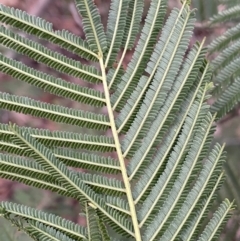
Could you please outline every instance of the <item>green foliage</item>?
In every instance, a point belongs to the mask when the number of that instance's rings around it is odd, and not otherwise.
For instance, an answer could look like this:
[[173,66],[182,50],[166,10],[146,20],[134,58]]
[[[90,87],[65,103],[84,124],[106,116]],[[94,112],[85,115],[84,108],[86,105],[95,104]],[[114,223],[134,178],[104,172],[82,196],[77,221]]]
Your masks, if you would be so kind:
[[196,17],[198,22],[206,21],[207,20],[215,14],[217,14],[217,2],[220,0],[210,0],[212,1],[204,0],[192,0],[192,7],[197,9]]
[[[105,106],[105,101],[102,93],[99,91],[84,87],[82,87],[76,84],[70,83],[60,78],[55,78],[55,77],[41,72],[28,67],[20,62],[7,58],[1,54],[0,57],[0,65],[3,72],[30,84],[49,92],[50,93],[83,103],[89,104],[95,106]],[[41,53],[39,58],[43,59]],[[36,56],[34,52],[34,57],[36,60]],[[79,69],[76,66],[75,69]],[[67,69],[65,70],[69,73]],[[42,52],[42,50],[38,52]]]
[[1,5],[1,9],[0,14],[1,22],[12,26],[29,34],[32,34],[42,39],[47,40],[83,57],[90,60],[97,60],[97,55],[92,52],[89,48],[88,43],[77,36],[65,30],[59,31],[53,31],[52,24],[44,20],[27,14],[27,13],[20,10],[11,8]]
[[[210,22],[212,26],[226,24],[231,24],[230,28],[226,29],[225,33],[221,36],[212,41],[212,42],[209,46],[209,52],[215,57],[212,63],[214,73],[214,77],[215,87],[213,93],[216,99],[211,109],[212,113],[217,112],[218,118],[222,118],[225,114],[232,110],[240,100],[239,81],[240,74],[239,63],[239,53],[240,47],[239,43],[240,37],[239,31],[240,25],[237,21],[240,15],[240,6],[237,1],[223,1],[226,5],[226,9],[211,18]],[[220,53],[217,55],[215,54]]]
[[[42,45],[35,42],[22,37],[21,36],[10,31],[2,26],[0,31],[1,31],[1,38],[2,45],[12,49],[20,53],[28,56],[40,63],[46,64],[50,67],[55,69],[60,72],[79,78],[81,78],[90,82],[97,83],[101,82],[101,77],[99,72],[94,68],[90,66],[84,65],[72,59],[65,57],[65,56],[46,48]],[[14,65],[8,70],[10,71],[5,73],[11,74],[11,70],[15,68],[21,68],[21,70],[28,73],[31,72],[30,68],[24,67],[22,64],[6,58],[2,57],[2,64]]]
[[10,226],[8,221],[1,218],[0,221],[0,240],[7,241],[28,241],[33,240],[30,237],[25,234],[18,232],[17,229]]
[[[82,18],[86,41],[66,31],[54,31],[50,23],[21,11],[0,5],[0,21],[7,26],[0,27],[0,39],[2,45],[27,56],[55,70],[95,84],[101,83],[102,91],[96,91],[93,86],[86,88],[80,86],[30,68],[22,63],[0,55],[0,70],[13,77],[49,92],[88,105],[106,108],[107,114],[98,114],[100,110],[88,112],[81,107],[77,109],[46,103],[26,97],[0,93],[0,106],[4,109],[34,116],[65,124],[78,126],[77,133],[20,127],[14,124],[0,124],[0,145],[2,153],[0,157],[0,177],[20,182],[35,187],[49,190],[78,201],[82,206],[87,225],[83,227],[55,215],[46,213],[23,205],[5,202],[0,203],[0,214],[35,240],[60,240],[64,241],[93,240],[134,240],[138,241],[209,240],[217,238],[222,227],[231,213],[233,203],[226,199],[218,207],[211,220],[205,219],[208,214],[215,199],[215,194],[224,180],[222,166],[226,156],[223,145],[217,144],[210,148],[214,130],[215,114],[207,103],[212,89],[212,72],[205,58],[206,50],[203,46],[204,42],[195,44],[188,52],[189,43],[195,23],[195,10],[190,9],[190,1],[182,1],[181,8],[172,10],[164,24],[167,0],[152,0],[137,44],[130,62],[125,71],[122,66],[128,50],[133,48],[139,32],[143,9],[143,1],[126,0],[120,1],[112,0],[106,32],[105,33],[98,10],[92,0],[76,0],[76,7]],[[68,50],[86,60],[92,61],[85,65],[78,60],[73,60],[9,30],[8,26],[46,40]],[[93,135],[86,135],[88,129],[97,130]],[[102,132],[107,130],[111,130],[111,138]],[[121,47],[122,55],[116,60]],[[82,168],[82,172],[72,168]]]
[[[228,161],[224,164],[224,168],[227,178],[217,197],[218,203],[226,196],[237,201],[234,201],[238,207],[233,217],[229,220],[228,227],[222,235],[220,240],[232,240],[237,237],[239,217],[239,198],[238,165],[238,155],[234,155],[238,150],[237,146],[234,147],[234,141],[229,142],[228,139],[232,140],[233,136],[237,135],[236,128],[232,114],[235,115],[233,109],[236,108],[235,113],[237,111],[240,98],[239,83],[239,62],[240,38],[239,31],[240,27],[239,23],[240,9],[239,1],[233,0],[219,0],[215,3],[220,12],[210,17],[209,26],[205,25],[210,33],[213,33],[214,38],[208,47],[209,47],[209,57],[211,61],[213,72],[213,79],[214,85],[211,112],[213,113],[217,112],[217,118],[219,121],[219,129],[221,133],[218,137],[222,136],[218,141],[227,143],[226,149],[230,155],[228,157]],[[227,121],[228,129],[224,131],[225,127],[224,121]],[[206,5],[206,10],[211,4],[209,1],[209,5]],[[229,114],[228,118],[224,118],[228,113]],[[215,39],[215,35],[219,36]],[[237,117],[235,122],[238,122]]]

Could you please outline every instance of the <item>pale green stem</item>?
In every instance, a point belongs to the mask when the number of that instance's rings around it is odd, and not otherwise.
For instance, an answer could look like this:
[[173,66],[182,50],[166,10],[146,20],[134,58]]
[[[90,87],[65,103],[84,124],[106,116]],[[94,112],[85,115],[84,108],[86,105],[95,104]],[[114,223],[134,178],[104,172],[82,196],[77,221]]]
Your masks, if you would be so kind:
[[119,161],[122,174],[123,181],[125,186],[127,199],[129,204],[130,212],[131,217],[134,229],[134,232],[136,241],[142,241],[141,236],[137,218],[136,210],[135,207],[131,190],[130,181],[129,183],[128,176],[126,170],[124,159],[121,149],[120,143],[116,127],[114,119],[114,116],[110,101],[109,89],[108,88],[106,75],[105,71],[104,62],[102,56],[99,56],[100,65],[102,73],[103,84],[106,101],[109,116],[110,124],[112,132],[116,147],[116,151],[118,156]]

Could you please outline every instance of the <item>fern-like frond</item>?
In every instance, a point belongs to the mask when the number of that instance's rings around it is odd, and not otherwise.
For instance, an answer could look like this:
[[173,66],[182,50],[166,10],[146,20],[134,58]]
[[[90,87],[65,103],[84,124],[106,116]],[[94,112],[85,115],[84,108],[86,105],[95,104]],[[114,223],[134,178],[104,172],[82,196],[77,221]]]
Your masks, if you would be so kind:
[[[163,131],[160,130],[165,130],[171,123],[174,119],[176,113],[180,107],[184,100],[181,94],[182,92],[187,93],[190,89],[196,80],[200,67],[203,63],[205,52],[206,51],[201,49],[202,46],[194,46],[197,47],[190,52],[188,57],[190,61],[186,61],[181,72],[180,73],[172,89],[172,90],[167,97],[165,93],[160,93],[164,91],[166,87],[169,92],[168,82],[165,83],[165,85],[159,94],[157,90],[154,94],[154,98],[152,101],[151,97],[152,91],[148,91],[146,95],[146,100],[139,111],[139,113],[125,137],[122,144],[122,148],[124,152],[124,156],[130,155],[134,154],[132,161],[128,167],[128,172],[131,178],[135,175],[138,169],[147,158],[152,155],[151,148],[155,146],[158,142],[160,137],[164,135]],[[165,104],[160,110],[158,115],[156,111],[161,107],[157,106],[163,97],[167,99],[166,100]],[[148,130],[148,136],[144,139],[148,141],[149,145],[145,145],[146,143],[140,141],[146,134]],[[141,151],[136,151],[139,146]],[[156,120],[152,119],[152,115],[154,115],[155,119]],[[153,104],[155,99],[156,106]],[[154,125],[150,125],[152,121]],[[142,114],[146,112],[146,115]],[[135,160],[138,159],[138,162]]]
[[82,180],[82,182],[86,184],[92,188],[95,192],[103,194],[116,196],[125,194],[125,192],[126,192],[122,181],[112,178],[100,175],[85,173],[80,172],[76,172],[77,177]]
[[222,51],[221,52],[211,63],[213,65],[213,69],[216,74],[220,69],[221,69],[227,66],[228,65],[235,59],[239,56],[240,46],[240,42],[239,41],[232,43],[232,44]]
[[87,239],[86,238],[87,231],[86,228],[80,226],[68,220],[67,220],[55,215],[46,213],[23,205],[14,204],[9,202],[1,202],[0,205],[0,214],[7,218],[8,219],[16,219],[21,218],[27,221],[31,221],[38,222],[51,227],[65,234],[70,237],[75,238],[76,240],[80,240],[83,238]]
[[[147,193],[152,189],[156,182],[156,177],[158,176],[162,166],[163,166],[174,144],[177,140],[178,136],[182,129],[182,126],[196,98],[200,93],[199,91],[200,87],[204,82],[204,80],[209,80],[211,76],[210,70],[207,65],[201,77],[197,87],[189,96],[182,108],[180,112],[175,121],[167,133],[167,138],[165,138],[163,143],[161,143],[161,148],[158,149],[150,165],[146,167],[144,173],[140,176],[139,180],[135,186],[133,190],[133,195],[136,203],[138,203],[142,198],[146,198]],[[209,143],[207,143],[207,148],[208,150]]]
[[[91,135],[84,134],[71,132],[59,131],[52,131],[45,129],[38,129],[22,127],[18,127],[23,131],[28,132],[32,137],[36,138],[39,142],[48,147],[60,147],[76,149],[80,148],[85,149],[91,151],[110,152],[115,150],[115,146],[113,138],[105,136]],[[0,124],[0,139],[7,141],[15,134],[9,129],[9,125],[4,124]]]
[[107,27],[107,34],[106,32],[108,43],[108,54],[107,52],[105,63],[105,67],[111,67],[115,61],[118,53],[121,46],[122,40],[124,36],[124,30],[126,23],[127,19],[126,19],[129,0],[125,0],[121,1],[117,0],[113,0],[111,3]]
[[132,236],[132,225],[125,217],[121,215],[113,209],[106,205],[102,198],[98,195],[90,188],[79,178],[77,174],[69,170],[63,163],[58,160],[50,150],[31,137],[29,134],[14,126],[15,127],[10,127],[15,134],[16,137],[12,138],[15,144],[19,145],[23,147],[28,148],[32,153],[31,157],[38,163],[54,178],[60,182],[62,186],[66,188],[68,192],[72,193],[76,199],[82,202],[90,202],[100,210],[102,218],[109,220],[109,219],[114,223],[113,228],[121,229],[121,233],[127,236]]
[[[126,71],[122,77],[122,79],[115,92],[111,97],[111,101],[113,108],[118,110],[122,108],[126,101],[129,97],[131,93],[137,85],[137,83],[142,74],[152,52],[154,47],[152,42],[156,40],[159,30],[162,26],[164,18],[163,17],[166,10],[166,0],[161,0],[159,1],[152,1],[140,38],[135,50],[132,58],[126,70]],[[113,76],[109,86],[111,87],[118,73],[118,69],[116,69]],[[136,0],[134,4],[138,4]]]
[[[142,208],[139,213],[139,218],[142,226],[149,218],[151,220],[156,210],[161,199],[165,197],[164,193],[166,193],[171,188],[171,184],[174,180],[178,172],[177,169],[181,164],[182,160],[188,151],[189,145],[193,140],[194,132],[198,127],[197,123],[198,119],[204,110],[202,107],[202,103],[204,99],[204,93],[202,93],[201,99],[194,102],[189,111],[189,115],[185,120],[181,133],[176,142],[175,146],[173,146],[172,152],[168,153],[169,157],[166,167],[164,171],[160,176],[156,184],[147,198],[144,202]],[[200,137],[195,145],[199,147],[200,152],[211,126],[212,119],[211,116],[207,118],[210,123],[205,123],[208,130]],[[194,159],[188,160],[188,167],[194,167],[198,159],[198,155],[201,153],[195,153]],[[191,172],[189,169],[188,175],[181,175],[187,181]],[[145,207],[149,206],[150,200],[154,200],[150,209]],[[181,191],[178,197],[178,199],[181,195]],[[181,186],[184,188],[186,184]],[[182,185],[185,182],[181,181]],[[163,158],[161,162],[165,161]],[[202,144],[200,140],[203,140]],[[177,198],[175,200],[177,203]]]
[[219,233],[218,231],[220,226],[224,225],[229,217],[229,212],[231,209],[233,205],[233,203],[230,203],[229,200],[225,199],[222,203],[218,209],[213,215],[212,219],[210,221],[207,225],[202,234],[199,238],[198,241],[204,241],[214,239],[212,238],[216,239],[219,237]]
[[128,13],[126,21],[126,26],[125,26],[123,38],[122,43],[122,48],[123,46],[125,50],[130,49],[132,49],[134,45],[136,37],[139,31],[139,26],[141,21],[144,5],[143,6],[143,1],[139,0],[129,0],[128,8],[127,13]]
[[240,59],[240,58],[236,58],[229,64],[221,69],[218,74],[217,74],[215,78],[215,82],[218,86],[217,85],[217,89],[214,90],[216,92],[220,92],[217,90],[218,89],[220,85],[222,89],[223,88],[230,84],[232,78],[237,77],[240,75],[239,65]]
[[1,155],[0,160],[1,161],[0,166],[0,177],[2,178],[20,182],[33,187],[49,190],[51,191],[67,197],[75,198],[76,196],[65,188],[61,186],[61,184],[46,171],[42,167],[32,160],[25,160],[21,157],[12,156],[8,155]]
[[92,207],[85,204],[85,210],[87,223],[88,231],[88,239],[92,241],[98,241],[102,240],[101,234],[99,228],[99,219],[96,212],[95,211]]
[[[31,222],[30,220],[29,225],[30,226],[24,227],[23,226],[23,230],[30,236],[34,239],[36,240],[63,241],[72,241],[76,240],[71,238],[65,234],[51,227],[38,222]],[[77,240],[84,240],[84,238],[78,238]]]
[[201,207],[198,208],[193,211],[185,225],[186,229],[184,228],[182,232],[180,233],[179,237],[183,240],[189,241],[190,240],[196,240],[199,235],[200,233],[201,235],[201,228],[203,225],[204,220],[207,216],[211,207],[212,207],[213,203],[216,198],[216,193],[220,188],[222,185],[224,180],[224,176],[222,172],[221,174],[216,181],[215,185],[210,194],[204,199],[203,199]]
[[60,160],[68,166],[70,166],[78,168],[88,169],[93,171],[109,173],[110,174],[119,174],[120,172],[120,168],[119,163],[117,160],[110,157],[103,157],[98,155],[80,152],[70,150],[66,150],[58,148],[53,150],[54,155]]
[[[56,157],[66,165],[72,167],[85,169],[93,171],[102,172],[112,174],[118,174],[120,171],[119,163],[115,159],[108,157],[103,157],[98,155],[81,152],[71,150],[67,149],[57,148],[52,149],[52,150],[55,156]],[[0,146],[1,150],[10,153],[17,155],[24,156],[28,156],[31,155],[27,152],[26,152],[25,148],[22,148],[19,146],[8,142],[0,141]]]
[[111,241],[111,239],[108,233],[108,231],[105,225],[102,221],[103,220],[98,219],[99,232],[100,232],[102,239],[102,241]]
[[[52,191],[57,192],[61,194],[65,194],[67,192],[66,188],[63,188],[60,183],[56,180],[47,172],[43,168],[33,161],[25,161],[18,157],[10,156],[11,155],[6,155],[0,154],[0,176],[3,178],[7,178],[15,181],[19,181],[23,182],[28,185],[34,186],[39,188],[48,189]],[[97,192],[102,191],[107,195],[120,195],[126,192],[123,187],[122,182],[113,178],[103,176],[94,174],[90,174],[78,172],[76,174],[82,181],[84,183],[90,186],[93,190]]]
[[240,37],[240,24],[237,24],[237,25],[231,28],[224,33],[224,34],[217,38],[212,41],[208,49],[211,54],[215,52],[218,52],[226,48],[228,45],[229,44],[236,40],[238,40]]
[[[120,67],[118,71],[119,72],[116,72],[116,68],[113,68],[109,69],[108,73],[107,74],[107,81],[109,88],[109,89],[114,91],[116,90],[118,85],[121,81],[122,76],[124,75],[124,71],[122,67]],[[114,77],[114,81],[112,81],[113,79]]]
[[79,110],[46,103],[40,101],[36,101],[32,99],[25,97],[21,97],[12,95],[5,93],[0,93],[0,108],[6,109],[17,112],[31,115],[42,118],[46,118],[57,122],[75,125],[82,127],[84,127],[102,130],[106,130],[109,128],[110,124],[108,120],[107,116]]
[[38,17],[30,15],[23,11],[5,6],[0,4],[0,21],[6,24],[17,28],[29,34],[32,34],[38,37],[49,41],[77,54],[82,57],[87,59],[96,61],[98,57],[96,53],[92,52],[88,45],[86,41],[83,40],[77,36],[65,30],[59,31],[53,31],[52,24]]
[[[155,97],[154,98],[150,97],[152,105],[156,102],[160,106],[164,103],[167,93],[177,74],[177,69],[180,68],[181,62],[181,56],[183,57],[184,53],[187,48],[189,39],[191,35],[191,30],[193,27],[193,13],[190,14],[184,7],[179,11],[178,9],[173,10],[163,29],[162,36],[156,45],[146,69],[145,70],[150,76],[142,76],[139,81],[138,85],[131,95],[127,103],[121,111],[116,121],[118,128],[118,132],[124,131],[128,130],[138,109],[147,88],[152,89],[147,92],[148,97],[145,102],[146,102],[150,95]],[[171,38],[178,39],[176,43],[170,42]],[[143,124],[144,120],[139,122],[140,124],[139,129]],[[149,106],[148,112],[150,112],[153,107]],[[161,100],[157,99],[157,95],[161,96]],[[179,17],[184,13],[184,18]],[[168,78],[168,83],[163,82]],[[154,120],[154,115],[149,114]],[[170,27],[174,25],[174,29]],[[125,150],[124,146],[122,150]],[[151,80],[152,84],[150,86]],[[168,69],[168,71],[164,70]]]
[[218,118],[222,118],[238,104],[240,100],[240,94],[239,90],[240,82],[240,76],[238,77],[237,77],[231,85],[226,88],[225,88],[224,92],[221,92],[221,94],[219,97],[212,106],[211,108],[211,112],[213,113],[217,112],[217,116]]
[[[81,190],[81,186],[84,186],[81,180],[72,172],[54,156],[52,152],[44,146],[33,139],[28,133],[24,132],[16,127],[10,127],[15,134],[15,137],[12,138],[13,143],[25,148],[32,153],[31,157],[50,174],[51,174],[54,179],[58,180],[59,183],[63,185],[63,187],[67,188],[69,192],[75,192],[76,196],[80,195],[81,198],[86,199],[83,194],[83,191]],[[75,184],[78,183],[79,185]]]
[[[128,10],[128,14],[124,31],[123,40],[123,47],[124,49],[121,57],[116,68],[111,76],[111,80],[109,80],[109,84],[108,85],[109,89],[112,89],[112,86],[116,85],[116,84],[121,77],[122,76],[120,76],[122,63],[126,53],[128,49],[133,47],[137,33],[139,29],[139,23],[140,23],[143,11],[143,1],[139,0],[133,1],[135,0],[130,0],[129,3]],[[150,33],[148,37],[147,37],[142,33],[140,37],[140,39],[145,40],[145,49],[148,45]],[[138,63],[142,62],[143,56],[139,55],[139,53],[135,54],[140,57]],[[136,59],[132,57],[132,61],[136,63]],[[112,100],[113,103],[115,97],[112,94],[113,102]],[[137,71],[134,71],[133,75],[135,75]],[[154,26],[152,29],[150,27],[149,29],[153,30]],[[159,1],[160,4],[163,1]],[[146,22],[144,26],[147,26]],[[152,48],[152,45],[148,46]],[[142,71],[140,68],[139,71],[141,70]],[[116,106],[113,107],[116,108]],[[136,49],[138,48],[137,46]]]
[[[37,43],[12,32],[5,26],[0,27],[0,39],[2,45],[29,57],[58,71],[94,83],[101,83],[102,92],[79,86],[32,69],[21,63],[0,55],[0,69],[5,73],[54,94],[82,103],[105,108],[100,114],[85,111],[56,105],[0,92],[0,108],[48,119],[56,122],[78,126],[79,133],[43,130],[0,124],[0,150],[5,153],[0,155],[0,177],[21,182],[39,188],[43,188],[74,199],[79,202],[84,209],[87,227],[77,234],[75,228],[68,229],[68,225],[56,217],[17,205],[4,203],[0,204],[0,213],[15,225],[26,232],[34,239],[71,241],[75,240],[110,241],[121,240],[154,241],[196,240],[202,237],[211,230],[215,239],[231,205],[227,199],[219,209],[221,213],[220,218],[216,218],[207,225],[204,218],[208,215],[216,193],[223,181],[222,165],[225,158],[224,146],[217,144],[211,147],[215,119],[225,106],[214,104],[212,108],[207,104],[213,89],[211,68],[205,57],[207,49],[203,47],[204,41],[189,46],[195,22],[195,10],[190,9],[191,0],[182,0],[180,9],[174,8],[166,18],[168,0],[151,0],[141,31],[139,32],[143,12],[144,0],[111,0],[107,27],[105,32],[97,6],[93,0],[75,0],[77,9],[82,19],[86,42],[65,31],[54,31],[49,23],[22,12],[0,5],[0,22],[59,45],[88,60],[96,62],[88,66],[53,51]],[[215,63],[225,71],[214,70],[219,82],[229,89],[233,98],[238,98],[229,85],[229,74],[233,79],[238,75],[238,71],[231,72],[238,64],[238,55],[234,53],[240,47],[236,44],[230,47]],[[84,127],[101,131],[111,131],[112,137],[84,134]],[[132,59],[125,68],[125,62],[129,49],[133,49]],[[229,62],[224,60],[225,56],[233,59]],[[220,49],[229,42],[221,43]],[[233,37],[237,37],[239,33],[233,33]],[[139,33],[139,41],[134,46]]]
[[[19,35],[14,33],[2,26],[1,25],[0,32],[0,40],[2,45],[14,50],[21,54],[26,55],[38,62],[46,65],[58,71],[74,77],[80,78],[89,82],[97,83],[101,83],[101,76],[97,70],[97,69],[91,66],[81,64],[79,61],[76,61],[61,54],[53,51],[36,42],[29,40]],[[3,58],[2,62],[10,62]]]
[[128,215],[130,215],[130,212],[129,203],[125,200],[120,197],[114,196],[103,195],[105,196],[102,196],[106,202],[107,205],[114,208],[114,209],[119,210],[119,211]]
[[215,15],[210,19],[212,25],[213,24],[219,23],[223,22],[230,21],[234,19],[239,19],[240,15],[240,5],[235,4],[237,5],[236,6],[229,8],[227,8],[227,9],[220,12],[219,14]]
[[96,7],[94,2],[90,0],[75,0],[78,11],[82,17],[83,26],[87,39],[87,41],[89,44],[90,49],[100,56],[103,56],[103,54],[106,50],[107,49],[107,45],[106,36],[104,32],[103,25],[102,26],[100,15],[97,8]]
[[38,188],[46,189],[50,190],[54,192],[65,193],[66,189],[64,188],[52,177],[39,165],[33,161],[29,160],[25,160],[20,157],[13,156],[9,155],[5,155],[1,154],[0,157],[0,174],[1,178],[11,179],[10,180],[22,182],[27,185],[34,186]]
[[[161,237],[160,240],[166,240],[173,241],[181,229],[188,217],[191,213],[192,209],[196,206],[203,195],[204,198],[208,191],[207,185],[213,185],[216,184],[212,182],[212,178],[214,174],[219,175],[219,170],[216,166],[220,167],[222,164],[223,153],[223,149],[220,145],[216,145],[214,149],[212,150],[199,175],[197,180],[192,188],[188,194],[183,198],[185,199],[184,203],[181,203],[177,210],[176,214],[172,220],[164,233],[161,233]],[[163,226],[166,225],[164,221],[166,218],[166,212],[163,210],[168,207],[164,204],[154,219],[147,229],[144,240],[152,241],[154,238],[159,237],[160,233],[159,233]],[[173,194],[174,187],[173,188],[166,201],[166,204],[168,199],[168,205],[175,201]],[[167,214],[169,210],[173,210],[168,208]],[[209,187],[211,191],[213,189]],[[217,223],[220,224],[221,222]]]
[[[239,66],[240,61],[239,54],[240,45],[239,44],[240,37],[239,33],[240,25],[236,20],[239,20],[240,6],[236,1],[232,7],[232,4],[226,3],[228,7],[224,10],[218,14],[213,17],[210,21],[211,25],[219,24],[223,24],[228,22],[231,23],[231,27],[221,36],[215,39],[209,46],[209,50],[211,54],[214,54],[215,59],[212,62],[214,73],[214,77],[215,87],[212,93],[214,94],[215,100],[213,105],[211,109],[212,113],[217,111],[217,117],[221,118],[230,111],[234,108],[234,107],[239,101],[240,92],[239,91],[239,79],[240,75]],[[216,57],[215,57],[217,52],[221,52]]]
[[[0,177],[14,181],[18,181],[27,185],[56,192],[62,195],[75,198],[73,194],[68,192],[66,188],[62,187],[60,183],[56,180],[38,164],[32,160],[25,160],[21,157],[12,156],[8,154],[4,155],[0,153]],[[94,175],[94,179],[91,174],[80,173],[76,173],[87,185],[91,186],[94,190],[98,191],[100,188],[100,186],[105,189],[106,200],[106,205],[124,213],[128,213],[129,209],[125,201],[116,197],[108,196],[107,197],[107,193],[116,195],[116,194],[124,192],[125,190],[121,188],[122,184],[114,179],[112,179],[96,175]],[[31,156],[31,153],[26,152],[27,156]],[[3,147],[2,151],[6,151]]]
[[80,102],[96,106],[105,106],[105,100],[103,94],[99,91],[85,87],[82,87],[79,85],[65,81],[60,78],[56,78],[53,76],[35,70],[25,65],[20,62],[7,58],[0,54],[0,63],[1,71],[11,76],[23,81],[40,88],[53,94],[67,98]]

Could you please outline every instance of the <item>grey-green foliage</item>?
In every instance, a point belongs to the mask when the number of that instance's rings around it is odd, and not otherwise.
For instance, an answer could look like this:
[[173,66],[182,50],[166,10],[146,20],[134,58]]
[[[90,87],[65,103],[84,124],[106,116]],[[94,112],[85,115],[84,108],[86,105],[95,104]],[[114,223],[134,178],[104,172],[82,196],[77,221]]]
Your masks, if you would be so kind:
[[225,9],[218,14],[213,16],[210,20],[210,23],[213,28],[217,26],[225,27],[225,33],[213,40],[209,46],[209,52],[214,58],[212,61],[212,66],[214,74],[214,78],[215,87],[213,91],[213,95],[215,96],[215,101],[211,109],[212,113],[218,112],[218,118],[222,118],[225,114],[232,110],[240,101],[240,93],[239,89],[240,85],[240,67],[239,69],[240,57],[239,53],[240,47],[240,33],[239,35],[240,25],[239,21],[240,19],[240,6],[238,1],[233,0],[231,1],[221,1],[219,2],[225,4]]
[[217,14],[217,6],[218,0],[212,0],[210,1],[206,0],[192,0],[192,7],[197,9],[196,17],[198,22],[200,22],[200,23],[207,20],[215,14]]
[[20,232],[17,229],[10,226],[8,221],[2,218],[0,220],[0,240],[3,241],[30,241],[32,240],[31,237],[27,236],[27,235]]
[[[210,148],[214,130],[215,113],[211,113],[207,100],[212,89],[211,77],[212,73],[205,56],[204,42],[195,44],[189,51],[189,42],[194,28],[195,18],[195,10],[190,9],[190,1],[181,1],[181,7],[173,9],[165,21],[168,0],[151,0],[147,15],[132,57],[125,71],[122,65],[128,50],[133,48],[139,32],[144,5],[142,0],[111,0],[108,24],[105,33],[97,7],[92,0],[76,0],[76,6],[82,18],[86,41],[66,31],[54,31],[51,24],[39,18],[31,16],[24,12],[0,5],[0,22],[5,25],[0,28],[0,39],[3,46],[10,48],[58,71],[91,83],[102,84],[103,92],[82,87],[78,84],[71,84],[66,81],[30,68],[24,64],[0,55],[0,71],[56,95],[96,107],[106,107],[108,114],[101,114],[68,108],[5,93],[0,93],[0,107],[7,110],[19,112],[54,121],[77,126],[79,133],[36,129],[9,124],[0,124],[0,145],[3,152],[0,156],[0,177],[24,183],[36,187],[46,189],[77,200],[84,208],[87,226],[82,227],[60,217],[25,206],[6,202],[0,203],[0,214],[35,240],[60,240],[64,241],[81,240],[127,240],[146,241],[161,240],[165,241],[182,240],[216,240],[229,215],[233,204],[225,198],[210,220],[205,220],[215,199],[215,193],[220,188],[224,178],[221,165],[225,159],[224,146],[217,144]],[[40,44],[22,37],[8,28],[9,26],[48,41],[91,61],[87,65],[50,50]],[[98,134],[87,135],[82,127],[99,131],[111,129],[112,137]],[[85,172],[77,172],[72,168],[82,168]],[[123,55],[116,59],[121,48]]]
[[[216,0],[216,6],[219,10],[219,13],[212,16],[210,16],[209,26],[204,27],[208,27],[208,31],[220,37],[213,39],[209,46],[209,50],[213,73],[213,81],[215,85],[212,93],[213,95],[213,104],[210,111],[213,113],[217,112],[217,116],[218,120],[222,118],[233,109],[239,104],[240,98],[240,87],[239,76],[240,72],[239,63],[240,38],[239,31],[240,27],[239,23],[240,9],[239,1],[235,0]],[[221,240],[226,241],[235,239],[237,236],[239,225],[239,202],[240,198],[239,194],[238,171],[238,155],[234,156],[237,151],[237,147],[232,143],[226,141],[228,145],[226,149],[230,154],[227,161],[224,166],[224,170],[226,174],[227,179],[218,195],[218,201],[222,200],[222,197],[228,196],[229,198],[234,199],[238,207],[230,221],[227,229],[222,236]],[[227,138],[227,136],[232,136],[231,131],[227,130],[223,135],[224,125],[219,124],[224,142]],[[235,114],[233,111],[226,119],[231,126],[232,132],[237,127],[233,127],[234,120],[231,116]]]

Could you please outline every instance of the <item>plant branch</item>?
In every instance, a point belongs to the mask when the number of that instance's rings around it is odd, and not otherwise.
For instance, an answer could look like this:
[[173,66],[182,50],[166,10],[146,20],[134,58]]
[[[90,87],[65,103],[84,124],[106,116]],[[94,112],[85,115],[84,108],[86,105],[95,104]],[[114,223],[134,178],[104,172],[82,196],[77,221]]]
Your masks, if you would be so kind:
[[99,56],[100,65],[102,73],[103,84],[106,101],[109,117],[112,133],[115,141],[116,149],[120,164],[122,175],[123,181],[126,189],[126,193],[129,205],[130,210],[130,214],[131,216],[134,229],[135,237],[136,241],[142,241],[139,226],[138,224],[136,211],[135,207],[131,190],[130,181],[129,183],[128,176],[126,170],[123,154],[122,153],[118,135],[114,119],[113,111],[111,106],[110,99],[109,91],[107,83],[107,81],[104,64],[103,57]]

